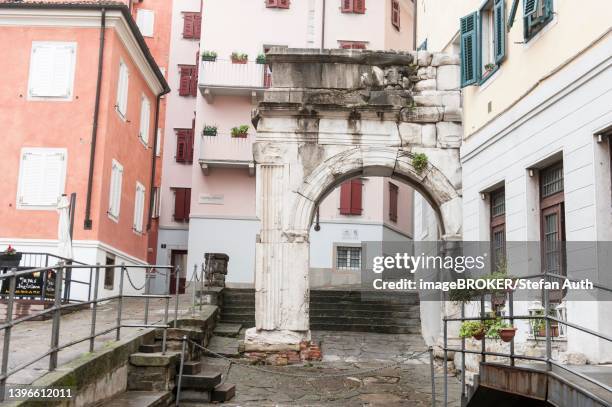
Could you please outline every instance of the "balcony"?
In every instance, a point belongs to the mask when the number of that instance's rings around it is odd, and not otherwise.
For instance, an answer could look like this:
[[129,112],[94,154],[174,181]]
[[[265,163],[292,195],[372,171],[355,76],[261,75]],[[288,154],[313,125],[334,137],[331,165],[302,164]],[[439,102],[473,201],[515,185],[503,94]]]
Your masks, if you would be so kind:
[[249,170],[250,175],[254,175],[255,167],[253,158],[252,145],[255,140],[255,135],[250,135],[245,138],[233,137],[228,134],[219,134],[216,136],[202,136],[202,140],[200,150],[199,162],[204,175],[208,175],[210,168],[244,168]]
[[212,103],[215,95],[249,95],[255,98],[264,91],[263,90],[271,85],[271,74],[267,65],[250,62],[243,64],[232,63],[230,60],[221,60],[217,59],[216,61],[202,61],[199,74],[199,88],[208,103]]

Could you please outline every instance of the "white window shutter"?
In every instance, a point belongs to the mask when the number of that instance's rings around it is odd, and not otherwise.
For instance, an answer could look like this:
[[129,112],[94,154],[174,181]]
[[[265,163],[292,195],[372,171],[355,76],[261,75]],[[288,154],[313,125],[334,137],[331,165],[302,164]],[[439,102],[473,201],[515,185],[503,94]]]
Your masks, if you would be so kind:
[[128,90],[129,88],[129,72],[127,66],[122,60],[120,63],[118,84],[117,91],[117,108],[120,114],[121,114],[125,117],[127,113]]
[[47,43],[33,42],[32,49],[29,84],[29,94],[33,97],[46,97],[69,98],[72,94],[72,85],[74,72],[76,45],[72,43]]
[[161,142],[161,128],[159,128],[157,129],[156,138],[157,138],[156,145],[156,155],[157,157],[161,156],[161,147],[162,149]]
[[149,139],[150,117],[150,103],[148,99],[143,95],[141,104],[140,127],[140,136],[144,143],[148,144]]
[[119,217],[120,209],[121,198],[122,180],[123,169],[122,165],[115,160],[112,161],[111,182],[109,192],[109,208],[108,212],[112,217],[117,218]]
[[23,149],[20,170],[19,189],[18,204],[24,206],[35,206],[55,208],[60,196],[64,190],[66,162],[66,151],[61,149],[33,148]]
[[40,205],[40,196],[42,195],[45,157],[43,152],[29,151],[23,153],[21,164],[20,190],[19,203],[23,205]]
[[53,64],[53,81],[50,96],[61,97],[69,97],[71,94],[71,90],[72,64],[74,52],[74,48],[69,46],[59,46],[55,48]]
[[145,187],[137,181],[136,186],[135,202],[134,209],[134,217],[133,226],[135,231],[139,232],[143,231],[144,204],[145,198]]
[[63,188],[61,184],[63,177],[63,170],[65,166],[65,153],[60,152],[46,154],[45,159],[45,171],[43,179],[43,183],[41,201],[46,203],[48,205],[56,206],[63,191]]
[[150,10],[143,9],[139,9],[137,13],[137,24],[143,36],[152,37],[154,32],[154,18],[155,16],[154,11]]

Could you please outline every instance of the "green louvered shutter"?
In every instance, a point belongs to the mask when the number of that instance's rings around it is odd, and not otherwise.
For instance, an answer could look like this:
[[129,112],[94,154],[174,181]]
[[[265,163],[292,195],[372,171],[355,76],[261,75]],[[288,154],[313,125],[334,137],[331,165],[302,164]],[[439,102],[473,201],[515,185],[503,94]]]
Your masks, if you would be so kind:
[[520,0],[513,0],[513,2],[510,11],[507,26],[509,31],[513,25],[518,7],[519,1]]
[[461,51],[461,86],[464,87],[476,83],[477,79],[477,58],[478,46],[476,26],[477,20],[477,13],[475,12],[460,19]]
[[523,17],[527,17],[533,15],[538,9],[539,4],[539,0],[523,0],[524,6],[524,12]]
[[504,0],[495,0],[494,9],[494,41],[495,63],[498,64],[504,59],[505,55],[505,13]]

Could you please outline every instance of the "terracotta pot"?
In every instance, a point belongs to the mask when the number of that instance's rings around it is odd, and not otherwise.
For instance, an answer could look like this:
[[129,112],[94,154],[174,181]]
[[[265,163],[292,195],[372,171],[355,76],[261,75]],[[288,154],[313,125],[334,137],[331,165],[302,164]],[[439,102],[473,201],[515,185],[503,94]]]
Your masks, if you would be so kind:
[[232,59],[232,63],[235,64],[247,64],[248,60],[234,59]]
[[[558,337],[559,335],[559,329],[558,325],[551,325],[550,329],[551,333],[551,337]],[[546,335],[546,331],[545,327],[541,327],[540,329],[539,327],[538,336],[541,337],[545,337]]]
[[499,331],[499,335],[501,340],[505,342],[509,342],[514,338],[517,328],[511,327],[513,328],[501,328]]
[[482,340],[485,336],[485,332],[483,328],[482,330],[481,330],[473,335],[473,338],[477,340]]

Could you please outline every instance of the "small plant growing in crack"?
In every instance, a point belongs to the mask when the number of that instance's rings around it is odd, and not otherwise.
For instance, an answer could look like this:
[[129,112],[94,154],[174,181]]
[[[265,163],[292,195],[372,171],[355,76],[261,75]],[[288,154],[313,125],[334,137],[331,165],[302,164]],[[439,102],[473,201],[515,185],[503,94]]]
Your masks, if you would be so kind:
[[427,166],[428,162],[428,158],[426,154],[424,153],[417,153],[413,155],[412,160],[412,165],[416,172],[420,174]]

